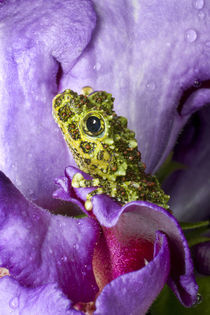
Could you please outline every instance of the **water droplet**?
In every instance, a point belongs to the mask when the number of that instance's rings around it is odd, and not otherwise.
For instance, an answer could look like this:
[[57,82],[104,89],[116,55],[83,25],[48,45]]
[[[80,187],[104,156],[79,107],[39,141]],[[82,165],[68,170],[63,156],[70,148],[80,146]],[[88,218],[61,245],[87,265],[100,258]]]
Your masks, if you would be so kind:
[[195,8],[196,9],[200,10],[201,9],[204,7],[204,0],[194,0],[193,3],[193,4]]
[[193,29],[189,29],[188,31],[187,29],[185,36],[186,36],[186,40],[191,43],[195,41],[197,38],[197,32]]
[[198,13],[199,18],[204,19],[205,17],[205,13],[201,11],[201,12]]
[[62,261],[66,262],[68,260],[67,256],[64,256],[60,259],[62,259]]
[[73,245],[74,249],[78,250],[79,249],[79,245],[77,244],[75,244]]
[[197,295],[196,303],[195,304],[197,305],[201,303],[202,301],[202,296],[199,292]]
[[12,309],[16,309],[19,305],[19,300],[17,296],[15,297],[14,297],[9,301],[9,305]]
[[195,88],[199,88],[201,86],[201,82],[199,80],[195,80],[193,83],[193,85]]
[[151,81],[147,83],[146,87],[151,90],[154,90],[156,87],[156,85],[154,81]]
[[38,221],[39,221],[40,217],[41,216],[37,213],[34,213],[32,214],[33,220]]
[[209,49],[210,51],[210,41],[206,41],[208,42],[205,42],[206,49]]
[[94,70],[99,71],[101,69],[101,65],[98,61],[94,66],[94,68],[93,66]]
[[17,170],[17,165],[16,164],[12,164],[11,167],[15,170]]

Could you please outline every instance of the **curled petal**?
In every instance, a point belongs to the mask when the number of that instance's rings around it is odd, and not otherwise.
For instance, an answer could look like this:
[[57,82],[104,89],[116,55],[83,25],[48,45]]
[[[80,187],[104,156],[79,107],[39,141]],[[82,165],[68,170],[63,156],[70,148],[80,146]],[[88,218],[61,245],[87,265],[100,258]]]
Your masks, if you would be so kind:
[[112,315],[119,314],[125,315],[130,314],[145,314],[148,309],[163,287],[170,271],[170,255],[167,237],[161,231],[156,233],[155,247],[158,247],[158,250],[155,254],[153,260],[140,270],[128,273],[120,276],[104,287],[104,288],[96,302],[96,311],[94,314]]
[[36,287],[50,283],[57,283],[58,286],[74,303],[79,301],[86,302],[94,299],[95,295],[98,290],[93,273],[92,266],[92,261],[95,244],[98,238],[99,228],[97,222],[91,218],[75,219],[59,215],[55,216],[33,204],[26,200],[3,173],[0,173],[0,266],[9,269],[10,275],[17,279],[20,284],[29,287]]
[[[137,201],[131,202],[122,207],[112,199],[105,195],[96,195],[92,197],[93,208],[93,212],[100,224],[106,228],[116,229],[120,236],[121,241],[128,239],[143,239],[155,243],[155,235],[156,231],[161,231],[165,233],[169,239],[171,258],[171,266],[170,275],[168,283],[182,303],[186,306],[190,306],[196,302],[196,299],[198,288],[193,275],[193,266],[189,248],[186,240],[180,226],[174,216],[164,209],[154,204],[143,201]],[[74,188],[74,192],[84,205],[89,188]],[[75,168],[69,167],[66,172],[69,183],[69,185],[75,173],[82,172]],[[72,192],[69,190],[69,195],[71,199]]]
[[[165,233],[168,237],[171,257],[171,268],[168,283],[181,302],[186,306],[190,306],[196,302],[198,287],[194,278],[193,267],[189,247],[182,231],[176,219],[167,211],[151,203],[139,201],[140,202],[131,202],[123,207],[125,217],[122,221],[123,226],[119,229],[129,234],[129,228],[134,234],[136,233],[144,235],[144,238],[149,240],[154,239],[155,231],[159,230]],[[138,233],[137,226],[142,231]],[[118,224],[121,224],[120,220]]]
[[72,202],[79,206],[87,215],[88,213],[85,208],[84,203],[85,203],[87,194],[91,192],[91,191],[95,189],[91,187],[89,188],[74,188],[71,183],[73,178],[75,174],[79,173],[82,174],[85,179],[91,179],[91,177],[77,168],[72,166],[70,166],[66,168],[65,173],[66,177],[63,177],[56,180],[56,184],[60,187],[53,193],[53,197],[59,199]]

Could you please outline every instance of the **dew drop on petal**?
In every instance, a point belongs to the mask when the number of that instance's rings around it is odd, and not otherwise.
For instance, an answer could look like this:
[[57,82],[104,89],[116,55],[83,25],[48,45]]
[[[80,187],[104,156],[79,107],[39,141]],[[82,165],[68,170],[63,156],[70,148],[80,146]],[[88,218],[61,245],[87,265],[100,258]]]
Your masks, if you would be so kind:
[[39,221],[40,217],[41,216],[37,213],[33,213],[32,216],[33,220],[35,221]]
[[156,86],[155,82],[153,81],[151,81],[147,83],[146,87],[151,90],[155,90]]
[[73,245],[74,249],[78,250],[79,249],[79,245],[77,244],[75,244]]
[[195,9],[201,10],[204,6],[204,0],[193,0],[193,5]]
[[14,297],[9,301],[9,305],[12,309],[16,309],[19,305],[19,300],[17,296],[15,297]]
[[197,295],[196,304],[197,305],[201,303],[202,303],[202,296],[199,292]]
[[208,50],[210,50],[210,41],[206,41],[205,44],[205,48]]
[[190,29],[186,31],[185,36],[186,36],[186,40],[191,43],[195,41],[197,38],[197,33],[194,29]]
[[200,80],[196,80],[193,82],[193,86],[196,88],[197,88],[201,87],[201,83]]
[[201,11],[198,13],[198,15],[200,19],[204,19],[205,17],[205,13]]
[[93,66],[94,70],[99,71],[101,69],[101,65],[98,61],[94,66],[94,68]]
[[199,72],[199,68],[194,68],[194,71],[197,75]]

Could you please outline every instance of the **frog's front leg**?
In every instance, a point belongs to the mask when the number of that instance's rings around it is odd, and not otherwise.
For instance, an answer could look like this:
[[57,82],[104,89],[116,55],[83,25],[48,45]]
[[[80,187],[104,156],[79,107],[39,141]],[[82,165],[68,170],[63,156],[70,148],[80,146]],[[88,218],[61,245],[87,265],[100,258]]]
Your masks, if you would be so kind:
[[97,187],[96,189],[88,194],[87,195],[85,205],[86,210],[88,211],[92,210],[93,205],[92,204],[91,199],[94,195],[101,194],[108,194],[109,192],[108,188],[106,184],[107,181],[104,180],[100,178],[94,178],[90,180],[86,180],[81,173],[76,173],[73,178],[72,181],[72,186],[75,188],[82,188],[93,187]]

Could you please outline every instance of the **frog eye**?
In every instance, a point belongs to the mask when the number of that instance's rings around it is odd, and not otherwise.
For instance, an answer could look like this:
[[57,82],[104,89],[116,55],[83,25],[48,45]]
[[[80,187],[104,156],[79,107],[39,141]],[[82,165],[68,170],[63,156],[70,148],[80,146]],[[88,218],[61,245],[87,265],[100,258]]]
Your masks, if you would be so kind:
[[90,131],[92,133],[98,133],[100,131],[101,127],[101,122],[99,118],[95,116],[89,116],[86,122],[86,124],[88,131]]
[[83,121],[83,128],[84,132],[90,136],[100,136],[103,132],[105,128],[105,124],[103,119],[102,116],[97,114],[92,113],[88,115],[87,115]]

